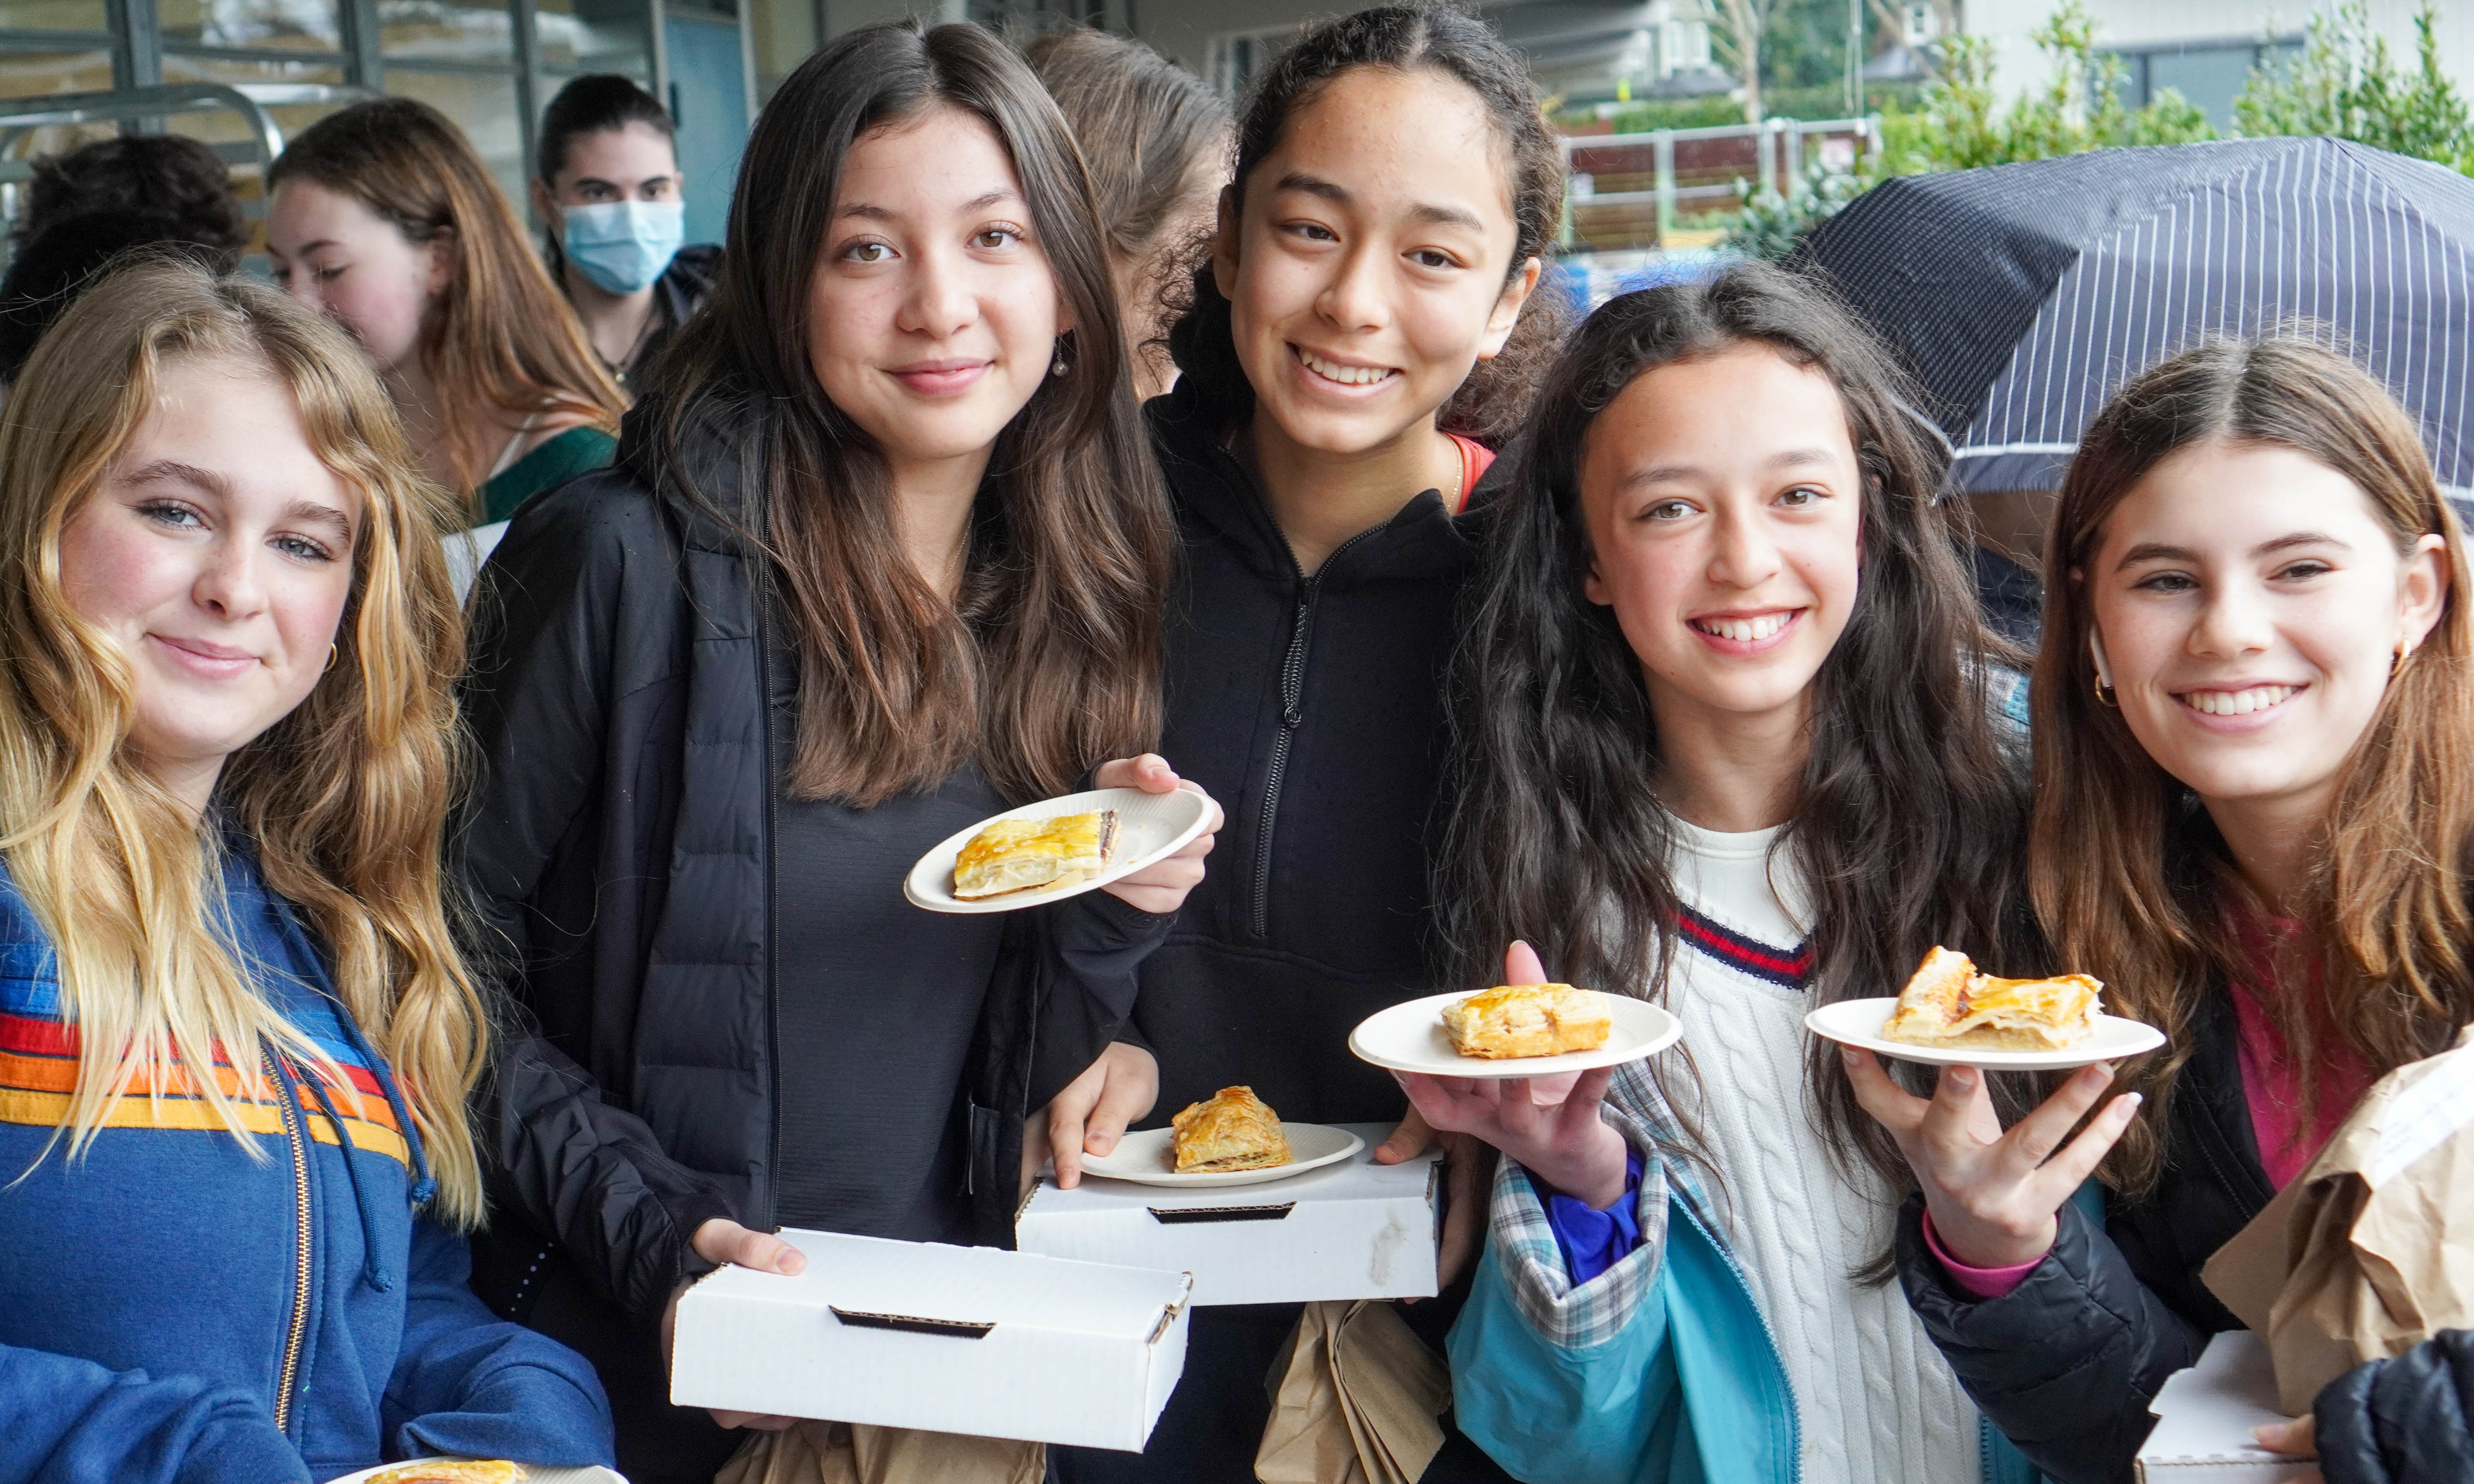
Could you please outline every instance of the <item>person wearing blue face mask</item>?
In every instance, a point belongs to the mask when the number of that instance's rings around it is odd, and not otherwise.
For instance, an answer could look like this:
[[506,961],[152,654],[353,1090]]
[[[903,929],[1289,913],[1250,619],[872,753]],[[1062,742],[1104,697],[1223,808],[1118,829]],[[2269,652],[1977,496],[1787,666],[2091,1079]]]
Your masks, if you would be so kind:
[[553,99],[543,115],[532,193],[536,215],[547,226],[547,260],[601,360],[631,397],[670,333],[700,304],[712,286],[720,249],[710,245],[684,245],[684,207],[672,120],[659,102],[627,77],[604,74],[575,77]]

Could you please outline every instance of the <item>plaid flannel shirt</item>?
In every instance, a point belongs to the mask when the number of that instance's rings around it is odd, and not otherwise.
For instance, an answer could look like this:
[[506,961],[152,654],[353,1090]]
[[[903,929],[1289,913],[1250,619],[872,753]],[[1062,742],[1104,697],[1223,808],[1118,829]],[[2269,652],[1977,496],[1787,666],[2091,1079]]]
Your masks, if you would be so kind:
[[1696,1213],[1709,1211],[1698,1182],[1661,1152],[1678,1147],[1675,1117],[1641,1063],[1621,1066],[1609,1088],[1603,1115],[1644,1158],[1636,1212],[1641,1241],[1637,1249],[1587,1284],[1574,1286],[1566,1271],[1543,1204],[1525,1169],[1508,1158],[1500,1162],[1492,1193],[1490,1226],[1498,1260],[1516,1307],[1544,1339],[1563,1349],[1585,1349],[1611,1340],[1629,1325],[1655,1290],[1663,1257],[1671,1196],[1684,1200]]

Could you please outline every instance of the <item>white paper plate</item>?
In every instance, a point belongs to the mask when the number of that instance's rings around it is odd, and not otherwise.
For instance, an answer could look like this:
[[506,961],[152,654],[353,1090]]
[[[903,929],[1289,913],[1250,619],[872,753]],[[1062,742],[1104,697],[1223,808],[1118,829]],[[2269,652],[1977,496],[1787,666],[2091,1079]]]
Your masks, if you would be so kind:
[[[1159,795],[1130,787],[1079,792],[1020,807],[965,828],[933,848],[914,864],[904,883],[904,894],[911,904],[931,911],[953,913],[983,913],[1014,911],[1068,898],[1097,888],[1144,869],[1181,848],[1205,830],[1213,809],[1208,797],[1185,788]],[[988,825],[1004,819],[1042,819],[1112,808],[1118,815],[1117,863],[1093,879],[1059,888],[1014,892],[984,899],[965,900],[954,895],[954,867],[962,846]]]
[[1844,1001],[1815,1009],[1806,1018],[1807,1029],[1825,1038],[1869,1050],[1882,1057],[1931,1065],[1965,1065],[1993,1071],[2036,1071],[2068,1069],[2135,1056],[2165,1045],[2163,1033],[2146,1024],[2102,1013],[2094,1032],[2077,1046],[2058,1052],[2006,1051],[1975,1048],[1938,1049],[1881,1039],[1878,1034],[1898,1004],[1896,997]]
[[1364,1139],[1347,1130],[1328,1126],[1283,1121],[1283,1129],[1294,1157],[1289,1164],[1259,1170],[1177,1174],[1174,1169],[1173,1130],[1161,1129],[1127,1132],[1109,1156],[1083,1156],[1085,1174],[1149,1185],[1193,1188],[1255,1184],[1279,1180],[1348,1158],[1364,1149]]
[[1682,1025],[1673,1015],[1656,1005],[1616,995],[1605,995],[1614,1026],[1607,1043],[1596,1050],[1521,1058],[1487,1058],[1462,1056],[1454,1050],[1441,1019],[1442,1009],[1482,991],[1455,991],[1395,1005],[1366,1019],[1351,1034],[1347,1047],[1359,1058],[1389,1069],[1432,1075],[1488,1079],[1540,1077],[1620,1064],[1650,1057],[1680,1039]]
[[[525,1465],[526,1484],[627,1484],[623,1476],[609,1469],[597,1467],[570,1468]],[[387,1464],[338,1477],[328,1484],[361,1484],[388,1471],[404,1467],[409,1463],[429,1463],[451,1461],[442,1456],[430,1456],[402,1463]]]

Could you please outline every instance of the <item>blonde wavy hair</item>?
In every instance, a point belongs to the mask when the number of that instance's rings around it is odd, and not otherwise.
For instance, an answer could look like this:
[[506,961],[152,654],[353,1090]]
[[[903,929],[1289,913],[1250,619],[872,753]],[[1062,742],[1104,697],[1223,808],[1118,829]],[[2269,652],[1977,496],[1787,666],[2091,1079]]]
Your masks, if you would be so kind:
[[[12,392],[0,434],[0,639],[12,660],[0,691],[0,855],[55,947],[64,1013],[80,1030],[83,1051],[63,1131],[75,1158],[144,1073],[149,1087],[191,1086],[253,1151],[230,1087],[204,1070],[221,1043],[243,1087],[255,1084],[248,1047],[284,1047],[351,1097],[330,1060],[257,994],[218,933],[221,830],[246,835],[271,888],[297,906],[325,951],[339,998],[396,1074],[438,1182],[437,1216],[469,1227],[482,1215],[481,1178],[465,1107],[486,1053],[483,1007],[454,947],[442,900],[443,828],[455,772],[452,682],[463,665],[463,627],[439,540],[452,499],[423,479],[376,373],[342,331],[271,289],[160,258],[128,265],[79,298],[39,344]],[[61,535],[152,411],[167,367],[196,358],[240,363],[279,377],[296,396],[312,450],[365,501],[335,663],[300,706],[226,762],[209,819],[201,821],[149,774],[128,745],[135,705],[132,664],[115,641],[73,611],[62,591]]]

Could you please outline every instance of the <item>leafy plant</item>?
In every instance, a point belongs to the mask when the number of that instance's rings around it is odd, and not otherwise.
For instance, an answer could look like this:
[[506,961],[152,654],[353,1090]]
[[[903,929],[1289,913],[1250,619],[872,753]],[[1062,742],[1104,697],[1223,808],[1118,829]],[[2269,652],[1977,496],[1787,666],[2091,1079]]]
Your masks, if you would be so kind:
[[2256,68],[2235,106],[2238,127],[2244,135],[2328,135],[2361,142],[2474,173],[2474,118],[2438,61],[2437,6],[2427,3],[2415,17],[2417,64],[2412,71],[2400,71],[2384,37],[2373,33],[2363,0],[2347,0],[2333,13],[2311,17],[2302,55],[2284,65]]
[[1922,173],[2054,158],[2100,147],[2195,142],[2217,136],[2202,111],[2171,88],[2141,109],[2130,109],[2120,99],[2124,71],[2119,57],[2097,50],[2098,26],[2079,0],[2069,0],[2032,36],[2049,60],[2050,74],[2043,90],[2021,97],[2002,114],[1994,110],[1992,46],[1979,36],[1954,36],[1944,42],[1939,80],[1927,89],[1917,109],[1884,113],[1885,158],[1889,173]]
[[1738,181],[1737,191],[1742,204],[1720,245],[1722,249],[1768,259],[1783,258],[1811,232],[1874,184],[1874,179],[1827,169],[1817,161],[1805,168],[1802,191],[1793,197],[1783,196],[1775,190],[1756,192],[1750,182]]

